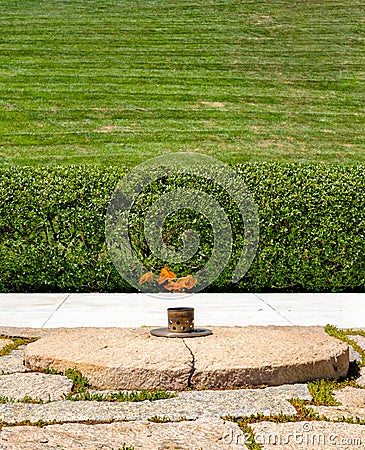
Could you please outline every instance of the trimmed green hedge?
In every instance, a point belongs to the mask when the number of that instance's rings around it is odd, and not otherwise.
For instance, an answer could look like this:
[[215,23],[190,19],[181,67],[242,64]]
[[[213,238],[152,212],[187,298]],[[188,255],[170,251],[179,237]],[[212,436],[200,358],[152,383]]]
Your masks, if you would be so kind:
[[[230,282],[242,236],[242,226],[234,203],[226,202],[224,206],[232,222],[236,244],[227,268],[208,290],[213,291],[232,291],[333,292],[348,291],[363,292],[365,287],[365,166],[329,166],[314,164],[302,164],[250,163],[233,167],[240,173],[258,206],[260,222],[260,243],[254,262],[245,277],[237,285]],[[0,254],[1,259],[0,292],[127,292],[133,290],[119,275],[111,262],[105,245],[104,228],[106,207],[118,181],[125,173],[124,169],[84,166],[24,168],[16,167],[0,169]],[[180,277],[192,271],[200,262],[209,257],[210,227],[203,217],[193,217],[189,211],[181,211],[166,222],[164,231],[168,245],[178,245],[181,230],[194,224],[202,233],[202,250],[190,263],[170,266]],[[143,239],[143,212],[148,203],[142,201],[136,206],[132,219],[131,232],[132,240],[145,262],[156,269],[162,262],[151,256]],[[193,180],[178,178],[161,181],[158,187],[165,191],[169,182],[172,186],[193,184]],[[198,183],[208,194],[217,191],[210,183]]]

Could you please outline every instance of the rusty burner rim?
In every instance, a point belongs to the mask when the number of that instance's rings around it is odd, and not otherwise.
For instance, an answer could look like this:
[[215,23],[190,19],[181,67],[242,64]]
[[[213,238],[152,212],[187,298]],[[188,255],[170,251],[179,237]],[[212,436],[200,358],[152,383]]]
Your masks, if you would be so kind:
[[212,334],[212,331],[208,329],[202,328],[194,329],[194,308],[190,307],[173,307],[171,308],[167,308],[168,318],[168,327],[164,328],[154,329],[149,332],[154,336],[165,337],[174,338],[172,337],[188,338],[193,337],[206,336]]

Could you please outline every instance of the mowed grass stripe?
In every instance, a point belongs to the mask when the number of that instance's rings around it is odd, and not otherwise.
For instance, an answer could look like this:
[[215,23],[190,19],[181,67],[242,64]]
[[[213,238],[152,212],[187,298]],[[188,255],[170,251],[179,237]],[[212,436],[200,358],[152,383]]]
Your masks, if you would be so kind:
[[364,142],[364,65],[365,59],[363,5],[360,1],[339,0],[335,2],[256,1],[246,2],[227,0],[219,2],[138,1],[54,0],[6,2],[0,4],[0,151],[0,164],[104,163],[133,165],[148,157],[175,151],[200,151],[230,162],[252,160],[308,161],[356,163],[365,161]]

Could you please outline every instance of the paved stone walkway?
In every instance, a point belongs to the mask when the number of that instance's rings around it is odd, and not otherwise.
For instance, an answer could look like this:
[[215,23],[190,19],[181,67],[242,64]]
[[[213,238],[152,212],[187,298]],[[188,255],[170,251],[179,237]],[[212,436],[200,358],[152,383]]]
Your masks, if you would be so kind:
[[[0,357],[0,450],[68,449],[112,450],[127,449],[181,450],[250,449],[248,437],[233,419],[261,415],[267,417],[295,416],[298,412],[288,400],[294,398],[310,401],[312,398],[305,383],[252,389],[183,391],[176,393],[177,397],[161,400],[137,402],[73,401],[63,398],[72,392],[72,381],[65,376],[33,372],[23,366],[23,359],[26,346],[22,346],[7,355]],[[318,420],[277,423],[265,420],[249,424],[257,443],[265,450],[310,449],[356,449],[365,447],[365,425],[354,423],[335,422],[343,417],[365,419],[365,389],[346,387],[333,393],[340,406],[305,406],[318,414]],[[9,337],[42,337],[55,331],[23,329],[6,330]],[[365,351],[365,339],[357,335],[356,341]],[[0,349],[10,344],[11,340],[0,339]],[[358,381],[364,385],[364,369]],[[89,391],[106,394],[112,391]],[[5,334],[0,326],[0,335]],[[360,357],[352,352],[353,357]]]

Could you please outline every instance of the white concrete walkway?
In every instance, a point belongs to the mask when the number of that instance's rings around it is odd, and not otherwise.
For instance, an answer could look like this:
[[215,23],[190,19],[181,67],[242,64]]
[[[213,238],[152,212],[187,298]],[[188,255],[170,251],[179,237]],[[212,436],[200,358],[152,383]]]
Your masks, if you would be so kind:
[[365,294],[259,294],[199,293],[194,295],[164,294],[153,296],[145,294],[0,294],[0,326],[47,328],[64,327],[137,327],[145,325],[154,326],[167,326],[167,307],[190,306],[195,308],[195,326],[234,325],[240,326],[251,325],[325,325],[329,323],[341,327],[365,327]]

